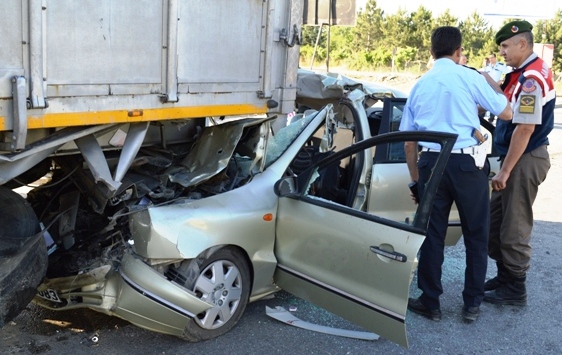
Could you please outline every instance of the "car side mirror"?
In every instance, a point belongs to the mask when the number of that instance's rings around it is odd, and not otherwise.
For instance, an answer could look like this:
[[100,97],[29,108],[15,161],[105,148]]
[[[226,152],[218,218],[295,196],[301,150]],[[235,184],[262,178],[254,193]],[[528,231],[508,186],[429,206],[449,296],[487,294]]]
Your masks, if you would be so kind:
[[289,197],[298,195],[297,188],[296,177],[286,177],[277,181],[274,185],[274,191],[277,196],[282,197]]

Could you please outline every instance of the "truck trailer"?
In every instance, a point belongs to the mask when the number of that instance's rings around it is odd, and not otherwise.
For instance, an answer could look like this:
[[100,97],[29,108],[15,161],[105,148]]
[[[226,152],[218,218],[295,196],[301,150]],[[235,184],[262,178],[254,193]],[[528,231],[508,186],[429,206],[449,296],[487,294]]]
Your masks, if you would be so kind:
[[[184,153],[181,148],[192,143],[206,126],[238,117],[273,117],[294,111],[299,51],[298,44],[302,21],[303,0],[245,0],[241,1],[219,0],[208,1],[196,0],[2,0],[0,6],[4,19],[0,24],[0,204],[0,326],[16,316],[35,295],[47,269],[46,233],[63,249],[77,248],[79,241],[76,230],[80,222],[79,204],[84,204],[99,218],[114,214],[120,203],[130,198],[132,186],[136,186],[130,175],[131,167],[150,166],[149,171],[171,165],[174,158]],[[47,191],[52,184],[70,182],[81,191],[80,198],[29,193],[28,199],[35,199],[34,206],[11,189],[30,184],[42,178],[50,180],[42,190]]]

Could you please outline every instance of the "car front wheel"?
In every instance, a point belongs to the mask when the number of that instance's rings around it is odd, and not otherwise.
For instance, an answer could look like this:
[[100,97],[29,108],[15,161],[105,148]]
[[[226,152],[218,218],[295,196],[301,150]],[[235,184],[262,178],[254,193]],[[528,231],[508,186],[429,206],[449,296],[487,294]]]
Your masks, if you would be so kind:
[[203,258],[195,258],[181,268],[196,277],[189,277],[184,286],[193,291],[201,299],[214,305],[213,307],[198,315],[188,323],[185,329],[184,338],[189,341],[196,342],[214,338],[226,333],[235,326],[243,314],[249,299],[251,284],[248,262],[245,256],[235,248],[224,247]]

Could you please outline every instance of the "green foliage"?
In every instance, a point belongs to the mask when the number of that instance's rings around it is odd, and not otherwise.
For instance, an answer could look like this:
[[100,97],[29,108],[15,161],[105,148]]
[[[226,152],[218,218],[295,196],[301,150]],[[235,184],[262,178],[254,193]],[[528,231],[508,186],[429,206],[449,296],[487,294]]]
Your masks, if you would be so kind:
[[378,68],[383,68],[391,66],[392,62],[392,51],[384,47],[380,47],[372,51],[365,51],[365,50],[353,53],[346,61],[346,65],[351,69],[356,70],[374,70]]
[[352,41],[353,36],[351,27],[344,26],[346,27],[334,27],[331,29],[330,36],[331,39],[330,44],[330,60],[334,60],[336,64],[345,60],[350,57],[353,51],[348,44]]
[[[436,17],[422,5],[416,11],[409,13],[401,7],[395,14],[387,14],[378,7],[376,0],[368,0],[363,10],[358,14],[356,27],[325,26],[304,26],[302,31],[301,62],[303,66],[309,67],[313,57],[315,65],[326,63],[333,65],[344,65],[353,70],[370,70],[394,65],[393,69],[404,70],[415,67],[420,68],[425,65],[430,57],[430,42],[432,30],[437,27],[447,25],[459,27],[463,35],[464,54],[468,57],[468,64],[476,68],[481,68],[485,57],[492,53],[499,55],[499,49],[494,41],[495,31],[482,16],[475,12],[471,13],[464,19],[458,19],[448,10]],[[553,19],[537,21],[534,27],[535,42],[553,44],[555,48],[553,67],[554,72],[562,72],[562,10],[558,10]],[[514,19],[504,19],[505,24]],[[326,58],[329,48],[330,58]]]
[[[471,53],[480,53],[484,50],[491,49],[488,51],[494,51],[490,48],[483,48],[488,43],[490,43],[489,40],[494,38],[495,33],[484,18],[480,16],[477,12],[473,12],[465,21],[461,21],[458,27],[461,31],[463,35],[463,48]],[[495,51],[497,51],[497,46],[495,46]]]
[[404,44],[408,41],[409,34],[409,30],[410,22],[409,17],[405,10],[399,9],[397,13],[392,15],[386,16],[384,22],[382,26],[382,36],[381,41],[382,45],[388,46],[389,48],[399,47]]
[[435,27],[446,26],[457,26],[458,22],[458,18],[452,15],[449,9],[447,9],[447,10],[435,19]]
[[373,66],[374,67],[378,67],[387,66],[391,65],[392,57],[392,51],[388,48],[382,47],[377,49],[366,54],[366,57]]
[[414,61],[417,55],[418,51],[416,48],[411,47],[407,47],[405,48],[401,48],[397,51],[395,59],[395,64],[401,68],[405,68],[410,62]]
[[558,10],[553,19],[548,21],[544,20],[539,20],[535,25],[533,31],[535,42],[537,43],[554,44],[554,55],[552,67],[555,72],[562,72],[562,10]]
[[379,45],[383,35],[382,31],[383,25],[383,11],[376,6],[376,0],[369,0],[366,5],[366,9],[358,15],[356,26],[352,29],[352,38],[350,42],[351,48],[355,51],[362,50],[369,51],[374,49]]
[[303,44],[312,45],[310,44],[314,45],[315,42],[320,28],[319,26],[315,26],[305,25],[302,29],[301,36],[301,40]]
[[432,12],[422,6],[420,6],[417,11],[410,14],[409,21],[409,25],[407,28],[407,39],[400,45],[403,46],[417,48],[417,50],[413,55],[418,56],[418,50],[420,54],[429,52],[431,41],[431,33],[434,26],[434,22]]
[[301,45],[300,50],[300,62],[302,67],[309,68],[311,65],[314,66],[325,63],[327,58],[327,52],[326,48],[320,47],[316,47],[316,51],[314,46],[306,45]]

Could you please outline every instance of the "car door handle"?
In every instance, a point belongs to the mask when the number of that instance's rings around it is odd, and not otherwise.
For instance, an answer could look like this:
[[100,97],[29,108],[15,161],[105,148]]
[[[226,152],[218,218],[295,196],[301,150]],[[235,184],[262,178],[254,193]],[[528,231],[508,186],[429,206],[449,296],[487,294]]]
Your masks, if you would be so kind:
[[373,252],[382,256],[401,262],[406,262],[407,260],[407,256],[401,253],[395,252],[391,252],[383,250],[379,247],[375,246],[371,246],[370,249]]

